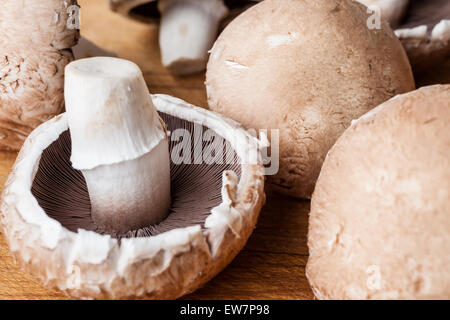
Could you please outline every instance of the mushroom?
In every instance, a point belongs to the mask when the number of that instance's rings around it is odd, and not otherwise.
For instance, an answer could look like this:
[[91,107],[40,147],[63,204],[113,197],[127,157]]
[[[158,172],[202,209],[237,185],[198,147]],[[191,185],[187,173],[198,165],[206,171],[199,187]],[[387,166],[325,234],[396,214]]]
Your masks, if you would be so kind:
[[411,0],[405,18],[396,33],[405,47],[415,74],[420,74],[425,72],[431,68],[440,66],[450,59],[450,2],[447,0],[436,0],[432,1],[416,0]]
[[[75,62],[67,67],[67,112],[46,122],[33,131],[26,141],[7,180],[3,194],[0,219],[9,248],[24,268],[48,286],[62,290],[73,297],[86,298],[122,298],[143,297],[161,299],[172,299],[191,292],[213,277],[228,264],[244,245],[254,228],[264,199],[264,169],[261,164],[260,141],[248,133],[237,123],[217,114],[188,104],[181,100],[164,95],[145,96],[142,79],[132,63],[112,58],[92,58]],[[102,171],[92,172],[106,189],[93,189],[99,201],[106,198],[119,206],[123,203],[123,219],[116,220],[131,228],[130,221],[139,216],[133,211],[142,199],[150,197],[156,207],[163,203],[169,181],[163,181],[170,158],[170,208],[162,221],[127,231],[123,228],[108,230],[96,224],[93,214],[92,190],[89,182],[90,168]],[[138,176],[135,187],[125,175],[139,170],[156,184],[143,192],[138,185],[142,179]],[[218,154],[223,151],[226,161],[206,161],[211,153]],[[171,135],[168,144],[162,118]],[[148,207],[148,213],[151,217],[158,211]],[[162,197],[156,200],[151,192],[156,192]],[[108,204],[103,202],[100,209],[108,209]],[[152,174],[161,175],[162,180],[156,180]],[[106,212],[109,218],[114,214]]]
[[415,86],[409,62],[402,46],[387,23],[383,21],[381,30],[368,30],[367,25],[368,14],[364,5],[351,1],[298,1],[288,0],[284,1],[266,0],[247,10],[229,24],[219,37],[214,46],[207,66],[206,83],[209,107],[243,124],[245,128],[279,130],[280,168],[278,174],[269,177],[270,187],[280,193],[300,198],[310,198],[325,155],[350,122],[374,107],[395,95],[413,90]]
[[[148,22],[157,22],[160,18],[160,33],[159,40],[163,65],[176,75],[186,75],[204,71],[208,57],[208,52],[211,48],[216,38],[221,20],[228,15],[228,10],[223,0],[110,0],[111,9],[129,17]],[[232,0],[227,3],[234,8],[260,0]]]
[[78,2],[74,0],[63,1],[57,0],[44,0],[37,2],[10,0],[2,0],[0,6],[0,146],[1,150],[19,150],[26,137],[35,127],[59,113],[64,107],[63,89],[64,75],[64,66],[74,58],[70,48],[77,43],[78,31],[67,27],[69,17],[68,8]]
[[394,28],[399,25],[403,17],[408,6],[409,0],[359,0],[357,1],[365,5],[370,8],[378,8],[381,14],[381,18],[386,19],[390,24],[392,28]]
[[309,257],[306,273],[316,297],[320,299],[450,299],[449,254],[450,232],[450,134],[447,126],[450,121],[450,85],[435,85],[396,97],[379,106],[353,123],[339,139],[330,151],[325,161],[312,198],[308,235]]

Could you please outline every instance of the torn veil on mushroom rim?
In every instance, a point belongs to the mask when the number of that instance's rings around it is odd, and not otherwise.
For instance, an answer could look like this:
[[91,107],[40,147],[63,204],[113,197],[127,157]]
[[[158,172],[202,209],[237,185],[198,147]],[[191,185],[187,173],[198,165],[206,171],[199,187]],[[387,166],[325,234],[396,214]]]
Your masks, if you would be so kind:
[[[7,180],[3,194],[1,217],[5,237],[14,255],[26,270],[44,282],[47,286],[57,288],[74,297],[85,298],[128,298],[144,296],[157,299],[167,299],[176,298],[193,291],[210,279],[226,266],[243,247],[254,228],[264,200],[264,167],[260,164],[236,164],[229,166],[219,166],[171,165],[172,204],[169,222],[119,235],[102,234],[91,230],[95,228],[89,218],[89,197],[80,172],[70,167],[70,139],[66,114],[62,114],[39,126],[27,139]],[[260,141],[250,135],[235,122],[215,113],[190,105],[181,100],[164,95],[153,95],[153,103],[171,131],[176,127],[190,128],[193,123],[212,129],[228,141],[238,157],[245,157],[247,153],[258,150]],[[70,203],[71,199],[76,199],[79,207],[60,211],[58,206]],[[204,187],[208,180],[212,188]],[[72,281],[76,269],[77,281]],[[65,167],[58,168],[62,162],[66,163]],[[70,192],[67,187],[72,183]]]

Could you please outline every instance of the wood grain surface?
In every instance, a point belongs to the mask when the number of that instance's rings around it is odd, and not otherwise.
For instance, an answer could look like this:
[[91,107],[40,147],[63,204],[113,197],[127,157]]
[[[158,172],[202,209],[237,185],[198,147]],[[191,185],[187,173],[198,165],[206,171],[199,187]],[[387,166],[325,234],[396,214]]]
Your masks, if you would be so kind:
[[[189,299],[314,299],[304,273],[309,251],[306,244],[309,201],[300,201],[269,194],[256,229],[245,248],[227,268],[203,288],[184,298]],[[170,94],[202,107],[207,107],[204,83],[204,75],[199,75],[181,78],[172,77],[161,65],[158,43],[158,27],[129,20],[109,11],[106,0],[79,0],[81,7],[82,35],[108,50],[113,51],[120,57],[134,61],[141,67],[151,92]],[[0,299],[68,299],[60,292],[49,290],[42,286],[34,279],[21,270],[20,266],[15,264],[2,235],[0,233]],[[0,185],[3,186],[16,156],[15,153],[0,152]],[[450,72],[442,69],[437,72],[430,72],[429,78],[417,80],[422,84],[442,81],[442,76],[450,83]]]

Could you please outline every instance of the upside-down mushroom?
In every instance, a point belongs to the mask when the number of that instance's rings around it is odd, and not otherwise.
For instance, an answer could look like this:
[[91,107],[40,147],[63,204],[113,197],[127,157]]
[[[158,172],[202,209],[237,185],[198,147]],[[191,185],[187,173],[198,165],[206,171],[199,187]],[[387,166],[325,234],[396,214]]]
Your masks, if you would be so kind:
[[[244,245],[255,226],[264,198],[264,169],[261,164],[260,141],[243,130],[239,124],[224,117],[165,95],[149,96],[142,75],[133,63],[113,58],[91,58],[74,62],[67,67],[66,95],[68,112],[49,120],[33,131],[24,144],[5,186],[0,216],[4,234],[12,252],[25,269],[51,287],[59,288],[73,297],[88,298],[124,298],[139,297],[172,299],[191,292],[213,277],[231,261]],[[170,204],[166,201],[170,191]]]
[[64,68],[73,58],[70,48],[76,44],[78,37],[78,30],[74,28],[68,28],[68,22],[70,18],[70,7],[77,4],[76,0],[69,0],[65,1],[55,0],[26,1],[8,0],[1,0],[0,5],[0,149],[19,150],[26,137],[36,126],[60,113],[64,106],[63,88],[64,84]]

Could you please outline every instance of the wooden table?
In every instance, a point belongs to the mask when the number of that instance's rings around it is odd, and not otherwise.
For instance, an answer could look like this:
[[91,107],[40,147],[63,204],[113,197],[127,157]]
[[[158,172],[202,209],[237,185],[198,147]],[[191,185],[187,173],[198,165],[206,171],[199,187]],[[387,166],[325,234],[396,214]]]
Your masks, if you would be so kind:
[[[305,266],[309,255],[306,243],[309,202],[295,200],[269,194],[266,205],[263,210],[257,227],[245,248],[227,268],[203,288],[184,298],[191,299],[312,299],[313,295],[309,287],[305,274]],[[173,77],[161,66],[159,52],[157,26],[144,24],[128,20],[109,11],[105,0],[78,0],[82,8],[81,18],[83,35],[106,49],[116,52],[119,57],[134,61],[141,67],[151,92],[169,94],[183,99],[198,106],[207,107],[203,75],[180,78]],[[10,255],[3,237],[0,233],[0,299],[66,299],[65,295],[60,292],[48,290],[21,270]],[[0,185],[3,185],[16,156],[15,153],[0,152]],[[433,72],[425,79],[418,79],[419,84],[442,82],[450,82],[450,67],[443,71],[442,67],[438,72]]]

